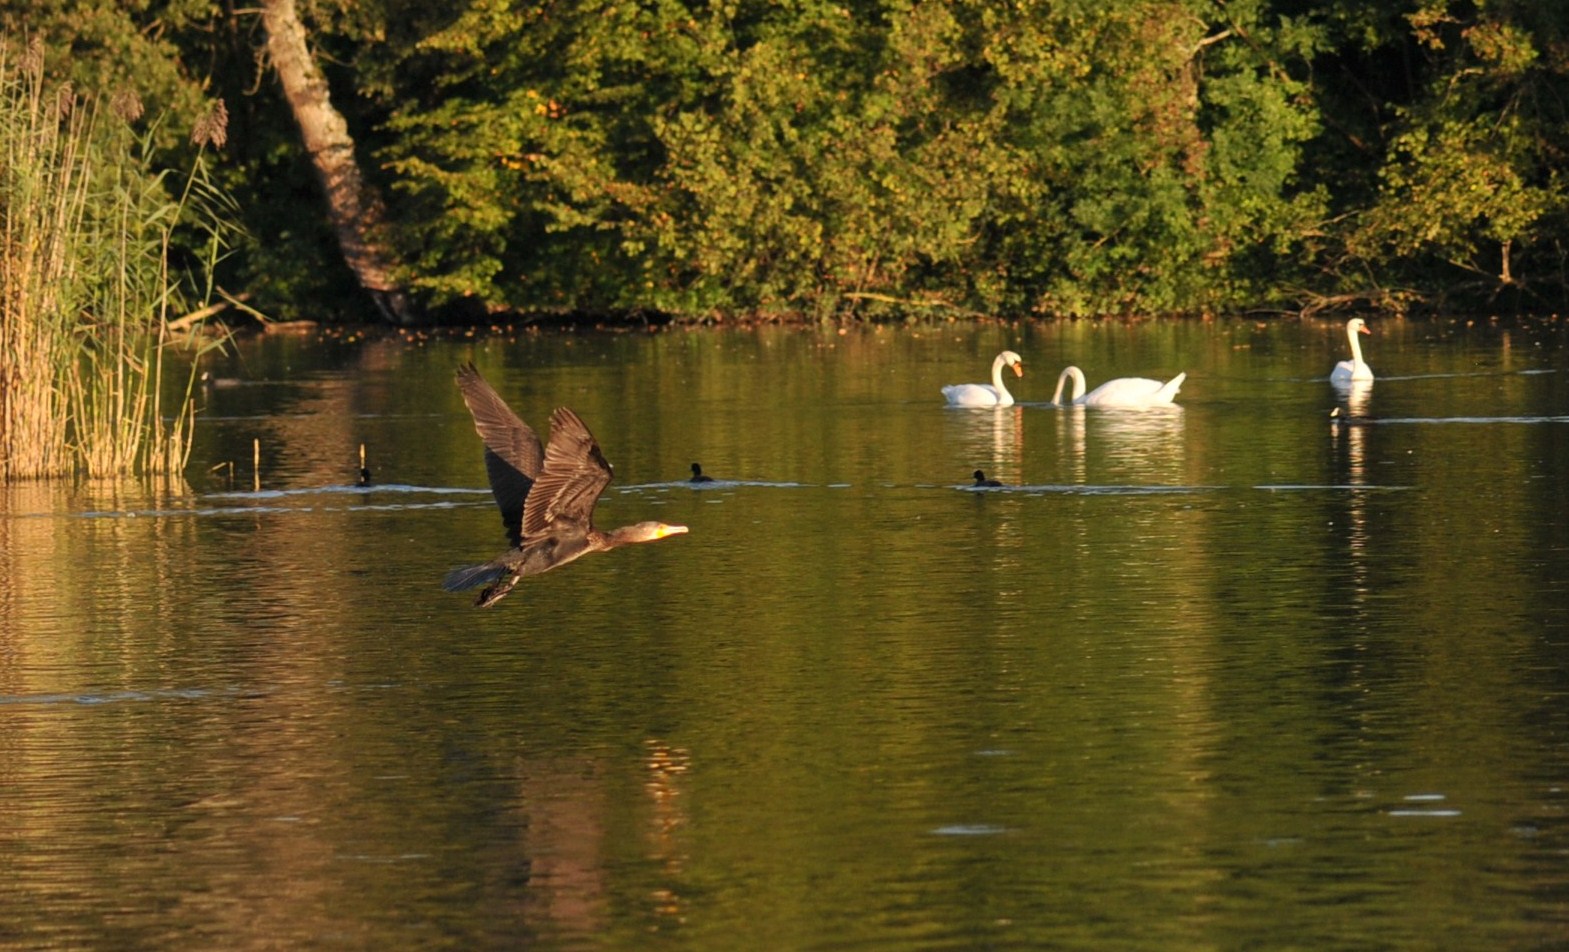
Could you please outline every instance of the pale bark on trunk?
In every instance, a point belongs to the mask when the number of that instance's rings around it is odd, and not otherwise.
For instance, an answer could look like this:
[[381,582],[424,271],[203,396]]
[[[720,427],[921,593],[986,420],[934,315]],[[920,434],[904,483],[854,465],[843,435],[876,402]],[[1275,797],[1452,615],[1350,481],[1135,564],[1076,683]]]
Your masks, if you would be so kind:
[[405,325],[417,322],[413,305],[394,277],[395,256],[377,239],[383,223],[382,207],[360,174],[346,122],[330,102],[328,84],[308,50],[305,30],[298,17],[295,0],[263,0],[262,7],[268,56],[277,73],[324,192],[329,218],[345,261],[387,320]]

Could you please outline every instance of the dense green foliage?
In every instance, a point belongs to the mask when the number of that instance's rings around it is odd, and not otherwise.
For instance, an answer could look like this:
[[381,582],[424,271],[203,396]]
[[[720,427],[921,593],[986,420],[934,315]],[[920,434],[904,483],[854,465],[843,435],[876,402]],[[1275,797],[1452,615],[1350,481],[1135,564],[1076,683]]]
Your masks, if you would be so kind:
[[[665,311],[684,315],[954,313],[1078,315],[1418,302],[1560,309],[1569,293],[1568,224],[1560,183],[1569,139],[1569,7],[1516,0],[1405,0],[1377,5],[1338,0],[821,1],[458,0],[437,10],[409,0],[322,0],[302,7],[366,166],[387,199],[410,284],[430,302],[476,313]],[[346,277],[314,212],[312,183],[273,79],[258,64],[259,26],[253,13],[181,1],[6,3],[8,25],[31,25],[77,52],[77,69],[156,82],[163,101],[179,109],[196,87],[225,95],[239,129],[229,155],[256,242],[230,276],[275,314],[338,307]]]

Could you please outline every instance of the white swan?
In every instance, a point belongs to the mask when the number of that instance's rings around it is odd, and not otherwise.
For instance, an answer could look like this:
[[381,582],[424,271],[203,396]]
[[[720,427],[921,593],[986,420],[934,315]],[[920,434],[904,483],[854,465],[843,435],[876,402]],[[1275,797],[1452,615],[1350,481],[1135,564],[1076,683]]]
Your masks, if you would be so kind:
[[1057,405],[1063,405],[1062,396],[1065,383],[1071,378],[1073,382],[1073,391],[1069,403],[1073,405],[1114,408],[1133,408],[1158,406],[1171,404],[1186,376],[1184,371],[1165,383],[1147,378],[1118,378],[1108,381],[1087,394],[1085,377],[1078,367],[1070,365],[1060,374],[1052,402]]
[[1373,381],[1374,373],[1368,364],[1364,362],[1358,334],[1372,334],[1363,318],[1353,318],[1347,322],[1346,329],[1351,352],[1351,360],[1337,362],[1329,378],[1334,383],[1348,383],[1354,381]]
[[941,388],[949,406],[962,407],[1011,407],[1015,401],[1003,382],[1002,371],[1004,366],[1011,368],[1016,376],[1023,377],[1022,359],[1016,352],[1004,350],[993,361],[990,385],[978,384],[949,385]]

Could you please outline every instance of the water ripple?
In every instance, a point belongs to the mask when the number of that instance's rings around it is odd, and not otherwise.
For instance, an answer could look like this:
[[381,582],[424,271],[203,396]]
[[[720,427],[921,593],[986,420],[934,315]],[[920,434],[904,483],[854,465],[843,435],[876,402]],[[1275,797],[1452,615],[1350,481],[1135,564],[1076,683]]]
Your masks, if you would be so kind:
[[215,689],[193,688],[178,688],[141,690],[127,689],[93,692],[54,692],[18,695],[0,695],[0,705],[73,705],[92,706],[109,704],[134,703],[172,699],[183,700],[201,700],[217,698],[247,698],[263,696],[267,693],[253,688],[230,687]]

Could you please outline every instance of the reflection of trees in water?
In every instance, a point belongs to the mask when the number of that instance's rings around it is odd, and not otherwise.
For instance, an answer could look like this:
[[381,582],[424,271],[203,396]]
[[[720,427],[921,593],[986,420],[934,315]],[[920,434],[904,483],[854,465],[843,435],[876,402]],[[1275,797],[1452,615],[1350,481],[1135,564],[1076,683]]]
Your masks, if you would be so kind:
[[[388,448],[386,438],[377,439],[385,425],[377,421],[398,414],[400,369],[410,354],[407,344],[395,339],[358,344],[350,364],[334,372],[265,381],[239,380],[210,391],[197,425],[206,448],[206,464],[193,465],[193,473],[217,467],[204,488],[254,488],[253,445],[260,441],[260,489],[306,486],[352,485],[358,477],[360,443],[367,443],[369,468],[379,473]],[[230,461],[234,466],[234,487],[228,486]],[[248,366],[267,362],[259,355],[247,361]],[[420,433],[417,442],[428,445],[430,434]]]
[[[837,921],[930,911],[934,929],[964,916],[962,874],[929,882],[941,902],[890,907],[885,883],[861,888],[856,871],[886,866],[887,829],[1052,815],[1101,844],[1108,877],[1143,857],[1194,894],[1234,880],[1237,866],[1208,845],[1277,835],[1268,803],[1309,804],[1353,848],[1388,823],[1359,798],[1443,789],[1458,805],[1540,786],[1540,763],[1520,753],[1552,748],[1563,665],[1542,625],[1561,615],[1562,451],[1556,426],[1330,425],[1320,379],[1280,388],[1288,399],[1191,406],[1176,415],[1016,407],[1001,413],[944,412],[934,396],[879,400],[868,376],[866,408],[826,400],[815,370],[737,362],[695,386],[673,358],[657,371],[617,362],[570,386],[511,351],[483,353],[535,421],[556,394],[623,429],[631,470],[682,478],[694,445],[727,448],[731,472],[775,476],[816,453],[813,476],[854,485],[710,493],[643,491],[625,503],[697,510],[706,528],[680,550],[539,582],[501,615],[443,603],[435,581],[453,562],[488,553],[499,531],[488,499],[451,511],[399,507],[394,493],[303,494],[285,499],[170,500],[122,487],[75,491],[22,483],[0,497],[0,691],[214,688],[121,704],[12,704],[0,740],[0,839],[28,851],[0,908],[71,923],[54,945],[148,945],[200,934],[203,946],[306,945],[349,931],[351,944],[596,944],[689,919],[696,929],[810,919],[829,903]],[[218,400],[287,396],[280,418],[312,407],[415,434],[398,467],[425,465],[434,485],[483,485],[477,442],[450,378],[455,354],[408,351],[343,384],[304,379],[218,395]],[[280,420],[281,480],[346,485],[363,432]],[[967,481],[945,470],[961,452],[1014,467],[1022,484],[1225,485],[1213,493],[955,492],[910,483]],[[218,418],[245,451],[263,416]],[[1031,819],[985,848],[1032,850]],[[910,847],[910,863],[941,863],[953,841]],[[1265,471],[1308,491],[1266,492],[1252,485]],[[1410,851],[1390,864],[1391,883],[1409,880]],[[187,504],[210,510],[198,516],[145,514]],[[735,390],[750,375],[781,384]]]
[[605,773],[608,766],[596,759],[540,758],[519,763],[516,865],[526,869],[526,889],[519,893],[518,926],[528,934],[589,936],[601,932],[609,910],[605,878],[608,795]]
[[[12,662],[22,662],[14,670],[38,670],[38,655],[55,655],[105,667],[93,669],[111,685],[136,672],[142,659],[120,652],[118,638],[104,638],[107,633],[133,631],[149,624],[168,624],[173,631],[185,623],[181,607],[188,597],[180,591],[180,578],[198,533],[193,519],[159,516],[164,510],[182,514],[193,505],[182,487],[148,486],[138,479],[89,481],[79,485],[60,481],[26,481],[0,484],[0,619],[0,693],[21,694],[51,686],[7,681],[5,673]],[[78,619],[62,626],[59,619]],[[42,670],[59,670],[46,663]]]
[[[527,879],[520,910],[519,932],[575,937],[603,936],[612,915],[610,869],[628,857],[615,855],[623,845],[616,837],[617,789],[624,784],[630,763],[587,757],[526,759],[518,764],[519,862],[526,864]],[[689,821],[681,783],[691,761],[688,751],[653,737],[643,743],[639,777],[646,798],[637,811],[646,851],[639,858],[657,867],[654,882],[644,895],[651,917],[679,921],[688,911],[679,885],[687,864],[680,838]],[[494,883],[499,892],[505,893],[507,884]]]

